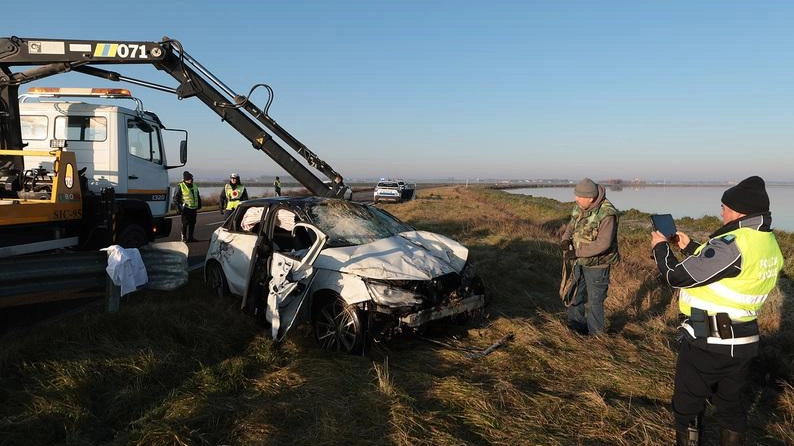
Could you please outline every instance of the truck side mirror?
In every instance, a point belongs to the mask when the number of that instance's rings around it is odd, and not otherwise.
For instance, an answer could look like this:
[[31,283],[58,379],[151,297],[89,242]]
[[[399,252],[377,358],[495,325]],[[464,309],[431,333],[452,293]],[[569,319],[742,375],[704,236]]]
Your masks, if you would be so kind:
[[187,140],[183,140],[181,141],[180,142],[180,161],[182,165],[186,164],[187,160]]
[[[182,167],[187,163],[188,156],[187,155],[187,150],[188,133],[186,130],[180,129],[162,128],[163,132],[162,135],[171,135],[170,131],[171,132],[180,132],[184,138],[179,140],[179,157],[180,161],[179,164],[165,166],[166,169],[170,169]],[[167,145],[172,147],[176,140],[176,139],[169,137],[168,136],[169,140]]]

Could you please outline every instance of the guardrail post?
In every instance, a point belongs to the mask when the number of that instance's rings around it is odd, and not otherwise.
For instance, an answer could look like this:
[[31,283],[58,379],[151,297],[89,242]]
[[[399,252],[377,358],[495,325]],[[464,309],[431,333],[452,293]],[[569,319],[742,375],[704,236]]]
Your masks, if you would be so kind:
[[106,280],[107,309],[107,312],[111,313],[115,313],[119,311],[120,305],[120,287],[114,284],[112,279],[108,276]]

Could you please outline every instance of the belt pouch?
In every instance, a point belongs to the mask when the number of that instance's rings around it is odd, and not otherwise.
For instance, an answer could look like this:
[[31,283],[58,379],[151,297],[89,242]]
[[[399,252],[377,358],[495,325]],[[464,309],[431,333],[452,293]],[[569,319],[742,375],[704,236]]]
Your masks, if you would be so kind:
[[707,313],[705,310],[693,307],[691,307],[690,322],[693,328],[695,337],[698,338],[707,338],[710,334],[710,330]]
[[729,339],[733,338],[732,322],[728,314],[729,313],[721,312],[715,315],[716,322],[717,326],[716,328],[720,338],[725,339]]

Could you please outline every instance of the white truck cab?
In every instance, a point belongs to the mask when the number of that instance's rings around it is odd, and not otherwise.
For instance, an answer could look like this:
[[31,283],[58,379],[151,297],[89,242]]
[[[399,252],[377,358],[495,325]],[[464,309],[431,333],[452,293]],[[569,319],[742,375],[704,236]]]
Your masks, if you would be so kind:
[[[170,231],[170,222],[164,218],[170,207],[168,169],[182,166],[186,163],[187,131],[173,130],[184,134],[180,149],[180,164],[172,166],[167,165],[162,133],[167,130],[155,114],[144,110],[141,101],[133,97],[128,89],[112,88],[50,88],[34,87],[19,99],[22,138],[26,144],[25,150],[51,151],[51,140],[65,140],[65,150],[75,153],[78,170],[85,169],[88,193],[98,194],[113,188],[117,204],[121,209],[118,233],[137,240],[125,240],[127,245],[144,244],[158,236],[167,236]],[[37,172],[42,176],[54,171],[51,159],[31,156],[24,158],[25,171]],[[135,110],[112,103],[107,99],[126,99],[136,102]],[[99,103],[82,102],[87,98]],[[38,189],[46,194],[46,186]]]

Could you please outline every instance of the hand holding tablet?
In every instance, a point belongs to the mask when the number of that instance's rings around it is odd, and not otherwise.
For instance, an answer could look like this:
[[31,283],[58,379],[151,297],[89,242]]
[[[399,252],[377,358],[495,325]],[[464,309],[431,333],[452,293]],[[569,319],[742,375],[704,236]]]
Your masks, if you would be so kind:
[[650,216],[653,227],[653,229],[662,233],[666,237],[668,241],[674,241],[676,236],[677,230],[676,226],[671,214],[654,214]]

